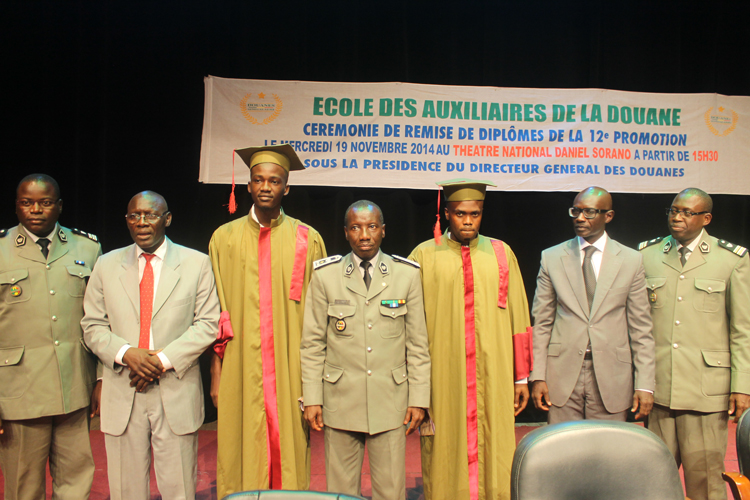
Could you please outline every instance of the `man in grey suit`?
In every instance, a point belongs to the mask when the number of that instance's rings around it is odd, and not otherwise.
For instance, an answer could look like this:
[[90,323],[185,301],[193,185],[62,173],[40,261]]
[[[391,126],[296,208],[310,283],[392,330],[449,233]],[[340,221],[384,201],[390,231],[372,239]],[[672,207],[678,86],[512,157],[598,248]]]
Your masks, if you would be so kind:
[[430,362],[419,265],[402,257],[385,255],[379,248],[386,231],[381,209],[372,202],[362,200],[351,205],[345,215],[345,234],[353,252],[343,257],[333,256],[316,262],[307,297],[301,344],[301,356],[305,418],[314,430],[322,430],[325,422],[325,449],[327,490],[361,496],[360,478],[366,442],[372,476],[373,500],[405,499],[405,436],[418,428],[424,418],[430,395]]
[[163,197],[147,190],[134,196],[129,203],[126,218],[134,245],[110,252],[101,257],[91,277],[84,301],[85,316],[82,321],[86,343],[104,364],[101,412],[101,430],[105,435],[110,493],[112,500],[145,500],[149,498],[150,455],[153,448],[157,484],[164,499],[195,499],[198,431],[204,417],[204,404],[198,357],[216,338],[220,311],[211,264],[207,255],[175,244],[165,237],[166,228],[171,224],[172,216]]
[[534,368],[530,376],[532,383],[532,398],[537,408],[548,411],[548,423],[587,419],[626,420],[628,407],[638,418],[648,415],[653,405],[654,375],[654,344],[642,259],[638,252],[623,246],[608,236],[605,229],[614,216],[611,195],[600,187],[590,187],[578,193],[568,214],[572,217],[576,238],[543,251],[532,312],[535,322],[533,330]]
[[700,189],[688,188],[679,193],[666,211],[670,236],[655,238],[639,245],[644,262],[657,351],[655,405],[647,427],[663,439],[684,471],[686,494],[693,500],[720,500],[726,498],[726,488],[722,479],[728,436],[728,418],[733,415],[736,423],[750,405],[750,260],[744,247],[710,236],[704,228],[711,222],[713,204],[710,196]]
[[42,174],[32,174],[21,180],[16,191],[16,213],[19,223],[15,228],[0,230],[0,467],[4,478],[5,500],[37,500],[45,498],[46,468],[48,461],[52,480],[53,498],[61,500],[88,499],[94,475],[94,464],[89,438],[88,406],[92,397],[92,412],[96,412],[97,404],[92,396],[95,380],[95,360],[83,343],[80,320],[83,315],[83,297],[87,279],[101,251],[97,237],[76,229],[68,229],[57,224],[63,205],[58,184],[53,178]]

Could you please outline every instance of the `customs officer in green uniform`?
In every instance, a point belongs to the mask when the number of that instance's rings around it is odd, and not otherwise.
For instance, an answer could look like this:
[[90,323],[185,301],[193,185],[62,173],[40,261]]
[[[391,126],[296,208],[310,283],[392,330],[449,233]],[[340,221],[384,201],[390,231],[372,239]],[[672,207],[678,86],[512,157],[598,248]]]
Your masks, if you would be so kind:
[[[0,468],[4,475],[5,500],[41,500],[45,498],[46,466],[48,460],[52,477],[53,499],[87,500],[92,486],[94,465],[89,438],[89,406],[96,378],[95,359],[84,345],[80,323],[83,313],[82,303],[88,277],[102,250],[95,235],[57,225],[63,204],[57,182],[48,175],[33,174],[24,178],[17,187],[16,209],[19,225],[7,230],[0,230]],[[98,411],[98,403],[92,402],[92,412]]]
[[687,496],[693,500],[726,499],[726,489],[721,477],[728,438],[728,416],[734,416],[736,422],[750,404],[750,263],[746,248],[709,236],[704,227],[712,221],[712,199],[700,189],[688,188],[678,194],[667,211],[670,236],[643,242],[639,247],[643,256],[656,346],[656,366],[655,405],[649,418],[648,428],[661,437],[673,453],[678,464],[683,466]]
[[325,453],[328,491],[361,496],[360,478],[366,442],[371,470],[373,500],[393,500],[405,498],[405,435],[414,431],[424,419],[430,392],[430,362],[419,265],[404,258],[386,255],[378,249],[385,234],[382,212],[374,203],[363,200],[351,205],[345,214],[345,235],[353,251],[344,257],[334,256],[317,261],[308,291],[301,344],[301,357],[305,419],[315,431],[325,427]]

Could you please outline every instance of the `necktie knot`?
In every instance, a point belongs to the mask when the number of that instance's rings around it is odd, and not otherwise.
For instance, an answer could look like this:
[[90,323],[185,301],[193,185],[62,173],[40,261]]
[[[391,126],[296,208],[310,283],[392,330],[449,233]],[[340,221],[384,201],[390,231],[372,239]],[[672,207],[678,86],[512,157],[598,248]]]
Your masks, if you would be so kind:
[[142,255],[148,264],[155,256],[155,254],[143,253],[142,254]]
[[593,255],[597,250],[596,246],[590,245],[584,249],[585,254],[584,255],[584,259],[591,259]]
[[41,247],[41,251],[46,260],[47,256],[48,258],[49,251],[48,247],[50,243],[50,240],[46,238],[40,238],[37,240],[37,244]]
[[363,270],[364,271],[363,276],[364,281],[367,289],[369,290],[369,287],[371,282],[371,278],[369,270],[372,264],[368,261],[362,261],[361,263],[360,261],[360,266]]
[[683,268],[686,263],[687,259],[687,255],[689,251],[690,251],[688,247],[684,246],[678,249],[678,251],[680,255],[680,261]]

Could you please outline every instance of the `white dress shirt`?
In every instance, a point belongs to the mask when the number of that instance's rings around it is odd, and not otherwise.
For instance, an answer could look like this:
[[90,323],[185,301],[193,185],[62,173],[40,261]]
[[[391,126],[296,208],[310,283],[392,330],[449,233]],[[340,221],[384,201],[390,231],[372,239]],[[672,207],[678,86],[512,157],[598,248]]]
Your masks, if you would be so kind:
[[[361,267],[360,264],[363,260],[356,253],[352,251],[352,259],[355,265],[358,269],[360,274],[364,280],[364,268]],[[377,264],[380,253],[379,249],[377,254],[370,259],[369,260],[371,265],[369,268],[369,274],[371,278],[373,277],[374,267]]]
[[[685,247],[689,250],[685,254],[685,260],[687,261],[703,237],[704,230],[702,229],[700,234],[689,244]],[[684,246],[679,241],[675,239],[677,251]]]
[[598,279],[602,261],[603,254],[608,238],[606,231],[605,231],[600,238],[596,240],[593,244],[588,243],[584,238],[578,236],[578,240],[580,252],[581,265],[583,265],[585,254],[585,247],[594,246],[598,251],[594,252],[591,257],[591,261],[596,278]]
[[[153,252],[154,258],[150,261],[153,272],[154,280],[154,291],[153,298],[155,299],[163,263],[167,250],[167,240],[165,238],[160,246]],[[142,279],[145,269],[146,259],[142,257],[144,251],[136,245],[136,253],[139,269],[139,284]],[[172,369],[173,366],[166,356],[161,352],[156,354],[160,359],[163,366],[166,370]],[[126,344],[119,351],[115,359],[118,364],[125,365],[123,362],[123,357],[125,353],[131,346]],[[149,334],[149,350],[154,350],[153,328],[152,325]]]

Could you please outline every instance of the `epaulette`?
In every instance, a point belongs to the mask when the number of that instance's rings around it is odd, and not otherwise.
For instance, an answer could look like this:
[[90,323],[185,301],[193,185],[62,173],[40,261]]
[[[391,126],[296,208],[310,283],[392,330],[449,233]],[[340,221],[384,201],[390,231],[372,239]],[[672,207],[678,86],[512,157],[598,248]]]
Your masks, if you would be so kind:
[[743,257],[748,251],[748,249],[744,247],[730,243],[725,240],[719,240],[718,243],[719,246],[734,253],[741,257]]
[[641,250],[647,247],[655,244],[660,242],[665,238],[663,237],[658,237],[653,239],[641,242],[638,246],[638,250]]
[[5,237],[8,233],[8,230],[6,229],[0,229],[0,238],[1,238]]
[[83,231],[75,228],[74,228],[70,231],[74,234],[86,237],[90,239],[95,242],[98,242],[98,239],[96,235],[89,233]]
[[394,254],[393,256],[392,254],[392,259],[397,262],[399,262],[410,265],[416,268],[420,268],[420,264],[416,262],[400,256]]
[[326,258],[314,261],[313,265],[313,269],[316,270],[323,267],[336,262],[340,261],[343,257],[340,255],[333,255],[335,256],[330,256]]

